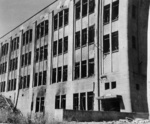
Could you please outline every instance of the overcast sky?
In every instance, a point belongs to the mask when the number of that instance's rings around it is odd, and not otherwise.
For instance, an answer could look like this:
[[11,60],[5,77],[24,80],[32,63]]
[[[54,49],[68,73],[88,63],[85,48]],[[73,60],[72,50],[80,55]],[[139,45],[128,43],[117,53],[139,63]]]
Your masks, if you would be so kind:
[[23,22],[36,13],[48,5],[53,1],[55,0],[0,0],[0,37],[2,36],[17,26],[21,23]]

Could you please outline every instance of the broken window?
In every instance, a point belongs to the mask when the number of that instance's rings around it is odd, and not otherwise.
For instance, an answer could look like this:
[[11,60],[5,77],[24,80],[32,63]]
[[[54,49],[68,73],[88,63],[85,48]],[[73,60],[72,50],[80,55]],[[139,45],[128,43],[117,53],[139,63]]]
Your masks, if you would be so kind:
[[134,5],[132,5],[132,18],[134,18],[135,20],[136,16],[136,6]]
[[43,37],[44,35],[44,23],[43,21],[40,25],[41,29],[41,35],[39,36]]
[[89,0],[89,14],[93,13],[95,8],[95,0]]
[[103,17],[104,24],[105,24],[109,23],[110,19],[110,4],[109,4],[105,6],[104,7],[104,19]]
[[89,35],[88,33],[89,37],[89,44],[90,44],[94,43],[95,33],[95,25],[93,25],[89,27]]
[[40,61],[42,61],[44,56],[44,48],[42,47],[40,47]]
[[132,36],[132,48],[136,49],[136,40],[135,36]]
[[67,81],[68,68],[68,66],[66,65],[64,66],[63,67],[63,81]]
[[35,112],[39,112],[40,99],[41,98],[36,98],[36,107]]
[[28,55],[28,65],[32,64],[31,63],[31,52],[29,52]]
[[89,60],[89,73],[88,71],[89,76],[93,76],[94,74],[94,58],[90,59]]
[[76,3],[76,19],[79,19],[80,17],[80,10],[81,12],[80,7],[80,1]]
[[59,42],[58,47],[58,55],[62,54],[62,39],[59,39],[59,40],[58,44]]
[[36,51],[36,55],[35,62],[38,62],[39,60],[39,48],[37,48]]
[[26,76],[24,76],[23,81],[23,88],[26,88]]
[[75,65],[75,79],[78,79],[80,76],[80,62],[76,62]]
[[29,32],[29,41],[31,44],[32,40],[32,29],[30,29]]
[[88,92],[87,95],[87,110],[93,110],[93,107],[94,103],[93,105],[94,101],[94,96],[93,92]]
[[[23,68],[24,64],[24,55],[22,55],[21,65]],[[10,65],[10,67],[11,67],[11,66]]]
[[44,108],[45,98],[43,97],[41,97],[40,110],[40,112],[44,112],[44,110],[45,106]]
[[86,16],[87,14],[87,0],[82,0],[82,17]]
[[15,65],[15,69],[17,69],[18,62],[18,58],[14,59],[16,60]]
[[48,52],[48,45],[45,45],[44,48],[44,60],[47,60]]
[[105,54],[109,52],[110,50],[109,35],[110,34],[106,35],[105,34],[103,41],[103,53]]
[[16,79],[14,79],[14,90],[16,90]]
[[56,83],[56,68],[53,68],[52,77],[52,83]]
[[25,44],[25,33],[23,33],[23,47]]
[[38,73],[35,73],[34,80],[34,87],[36,87],[38,82]]
[[59,12],[59,28],[61,28],[63,24],[63,11]]
[[81,93],[80,96],[80,110],[86,110],[86,94],[85,93]]
[[38,85],[39,87],[42,83],[42,72],[39,72],[39,76]]
[[75,38],[75,47],[76,49],[80,47],[80,31],[78,31],[77,33],[76,31]]
[[116,87],[116,82],[114,81],[115,82],[111,82],[111,89],[115,89]]
[[62,95],[61,98],[61,109],[66,109],[66,95]]
[[48,29],[49,23],[47,19],[45,22],[45,35],[49,34],[48,33]]
[[108,83],[105,83],[105,90],[109,89],[110,87],[109,81]]
[[68,23],[69,11],[69,9],[65,9],[64,12],[64,25],[67,25]]
[[37,25],[37,39],[41,38],[40,37],[40,25],[41,24]]
[[119,8],[119,0],[118,0],[112,3],[112,21],[116,20],[117,18],[118,20]]
[[30,75],[27,75],[27,88],[29,88],[30,84]]
[[60,107],[59,103],[60,105],[60,96],[56,96],[55,99],[55,109],[59,109]]
[[28,44],[29,38],[29,31],[26,31],[26,44]]
[[87,73],[87,64],[85,59],[83,62],[82,60],[82,66],[81,67],[82,71],[81,72],[82,78],[86,77]]
[[87,28],[86,28],[82,30],[82,46],[85,46],[87,41]]
[[61,82],[61,74],[62,68],[60,67],[58,67],[58,71],[57,78],[57,82]]
[[79,108],[78,98],[78,94],[73,94],[73,110],[78,110],[79,109],[78,106]]
[[67,53],[68,51],[68,36],[64,37],[64,53]]
[[58,15],[57,13],[54,17],[54,30],[58,29],[57,28],[58,22]]
[[53,56],[56,56],[57,54],[57,41],[54,41],[53,44]]
[[47,75],[47,71],[43,71],[43,85],[46,85]]
[[114,32],[112,34],[112,51],[114,51],[118,50],[118,31]]

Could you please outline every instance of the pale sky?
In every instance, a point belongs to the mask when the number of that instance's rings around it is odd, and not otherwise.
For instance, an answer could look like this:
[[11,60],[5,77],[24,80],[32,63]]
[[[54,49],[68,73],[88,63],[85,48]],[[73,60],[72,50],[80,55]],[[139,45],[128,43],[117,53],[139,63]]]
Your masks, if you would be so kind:
[[56,1],[54,0],[0,0],[0,37],[2,36],[11,30],[16,27],[23,22],[36,13],[48,5],[53,1]]

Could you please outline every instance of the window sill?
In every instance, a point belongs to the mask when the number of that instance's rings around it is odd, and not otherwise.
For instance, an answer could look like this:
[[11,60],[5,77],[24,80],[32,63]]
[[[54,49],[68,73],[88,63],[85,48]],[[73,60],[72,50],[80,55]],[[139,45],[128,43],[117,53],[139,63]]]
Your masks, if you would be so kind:
[[89,15],[93,14],[95,11],[91,11],[90,13],[89,11]]
[[86,14],[87,15],[82,15],[82,18],[86,17],[88,15]]
[[81,46],[83,47],[81,48],[88,46],[86,44]]
[[105,52],[107,53],[103,53],[103,55],[107,55],[111,53],[109,52]]
[[66,54],[69,52],[67,51],[65,52],[63,53]]
[[58,56],[62,55],[62,53],[59,53]]
[[57,57],[57,55],[53,55],[53,57]]
[[57,28],[55,29],[53,30],[56,31],[59,29]]
[[81,49],[80,48],[80,47],[76,47],[75,50]]
[[109,22],[105,22],[102,24],[106,25],[110,23]]
[[112,53],[114,53],[119,52],[118,48],[117,50],[112,51]]
[[95,43],[93,42],[89,42],[89,46]]
[[64,27],[68,25],[70,23],[66,23],[65,25],[64,23]]
[[79,17],[80,18],[76,18],[76,22],[77,21],[81,18]]
[[118,17],[114,19],[113,18],[112,22],[118,21]]

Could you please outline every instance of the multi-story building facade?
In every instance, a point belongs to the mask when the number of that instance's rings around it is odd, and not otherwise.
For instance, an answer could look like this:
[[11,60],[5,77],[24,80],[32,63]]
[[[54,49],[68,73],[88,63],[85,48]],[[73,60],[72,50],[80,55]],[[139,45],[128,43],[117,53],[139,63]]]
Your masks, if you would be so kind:
[[56,0],[51,4],[2,37],[0,39],[0,49],[1,53],[0,60],[0,88],[1,94],[11,99],[24,114],[35,113],[47,113],[50,117],[54,117],[55,109],[61,109],[84,110],[88,111],[92,110],[97,111],[109,111],[132,112],[148,112],[146,90],[147,48],[147,36],[148,14],[149,0],[60,0]]

